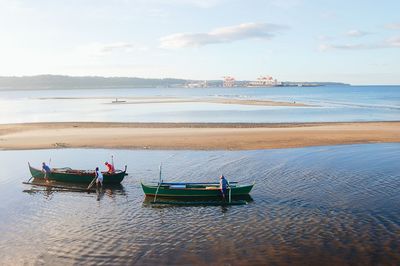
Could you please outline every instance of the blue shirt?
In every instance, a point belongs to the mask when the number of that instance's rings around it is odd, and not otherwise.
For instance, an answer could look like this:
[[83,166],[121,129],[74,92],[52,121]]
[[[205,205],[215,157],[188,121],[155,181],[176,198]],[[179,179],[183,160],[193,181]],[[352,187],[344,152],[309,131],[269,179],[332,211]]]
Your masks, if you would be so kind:
[[42,169],[47,173],[50,173],[51,171],[51,170],[47,165],[43,165]]
[[228,184],[227,180],[226,180],[224,177],[220,179],[220,188],[222,189],[226,189]]

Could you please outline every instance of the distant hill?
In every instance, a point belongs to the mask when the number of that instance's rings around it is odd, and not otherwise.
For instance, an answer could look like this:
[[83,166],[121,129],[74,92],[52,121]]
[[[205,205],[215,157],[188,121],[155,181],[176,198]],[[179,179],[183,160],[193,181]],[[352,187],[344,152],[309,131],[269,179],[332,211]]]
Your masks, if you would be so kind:
[[344,83],[338,82],[302,82],[284,81],[286,82],[282,82],[284,86],[297,86],[300,84],[306,86],[329,86],[327,85],[334,86],[350,86],[351,84]]
[[174,79],[170,78],[162,79],[150,79],[131,77],[104,77],[90,76],[78,77],[58,75],[40,75],[36,76],[8,77],[0,77],[0,89],[69,89],[112,88],[126,88],[167,87],[182,86],[188,81],[183,79]]
[[[8,77],[0,77],[0,90],[14,90],[57,89],[91,89],[134,88],[145,88],[168,87],[183,87],[188,84],[200,81],[170,78],[160,79],[151,79],[132,77],[109,77],[87,76],[79,77],[59,75],[38,75],[36,76]],[[330,82],[282,82],[286,86],[296,86],[300,84],[306,86],[342,85],[349,85],[349,84]],[[207,83],[209,87],[221,87],[223,82],[220,80],[208,80]],[[238,81],[235,83],[239,86],[245,86],[249,81]]]

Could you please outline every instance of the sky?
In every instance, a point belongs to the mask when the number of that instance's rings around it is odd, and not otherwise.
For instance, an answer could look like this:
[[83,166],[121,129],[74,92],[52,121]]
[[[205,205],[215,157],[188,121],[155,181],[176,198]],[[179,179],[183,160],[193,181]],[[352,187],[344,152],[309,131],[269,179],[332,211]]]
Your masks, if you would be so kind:
[[400,84],[400,0],[334,0],[128,0],[0,0],[0,76],[16,76],[46,74],[55,74],[79,76],[115,76],[157,78],[178,78],[204,80],[221,79],[225,76],[232,76],[239,80],[254,80],[261,76],[270,75],[281,81],[332,81],[356,84]]

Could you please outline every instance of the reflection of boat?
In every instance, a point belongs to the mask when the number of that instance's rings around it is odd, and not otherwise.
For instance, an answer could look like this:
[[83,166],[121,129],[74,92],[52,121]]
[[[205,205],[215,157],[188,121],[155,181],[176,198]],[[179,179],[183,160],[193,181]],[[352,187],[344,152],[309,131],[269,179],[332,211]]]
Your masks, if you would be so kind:
[[54,193],[84,192],[85,193],[96,193],[98,200],[105,195],[111,198],[113,198],[119,195],[125,195],[125,191],[124,187],[120,184],[115,184],[103,185],[102,187],[92,188],[87,189],[87,184],[80,183],[76,183],[52,181],[48,183],[43,179],[36,179],[31,182],[22,182],[23,184],[32,186],[28,189],[24,189],[23,192],[30,194],[43,193],[46,197]]
[[161,201],[158,200],[154,201],[154,197],[146,196],[143,202],[143,206],[145,207],[157,205],[159,207],[163,206],[166,207],[169,205],[178,206],[214,206],[237,205],[245,205],[254,201],[250,195],[245,195],[243,196],[235,196],[233,200],[229,201],[221,199],[221,197],[217,198],[217,197],[184,197],[168,198],[167,202],[165,199]]
[[[185,197],[216,197],[221,198],[221,193],[219,189],[219,183],[168,183],[160,182],[162,183],[147,184],[141,183],[144,192],[146,196],[167,197],[178,197],[176,198]],[[231,197],[249,195],[250,192],[255,184],[245,185],[238,185],[237,182],[231,182],[229,188],[228,186],[227,192]]]
[[[52,168],[48,179],[51,180],[63,182],[84,183],[89,184],[93,179],[96,173],[92,170],[75,170],[67,167],[65,168]],[[103,184],[117,184],[121,183],[127,173],[126,174],[127,165],[124,170],[117,170],[113,173],[103,172]],[[40,170],[30,166],[29,162],[29,169],[33,178],[38,179],[44,179],[44,173]]]

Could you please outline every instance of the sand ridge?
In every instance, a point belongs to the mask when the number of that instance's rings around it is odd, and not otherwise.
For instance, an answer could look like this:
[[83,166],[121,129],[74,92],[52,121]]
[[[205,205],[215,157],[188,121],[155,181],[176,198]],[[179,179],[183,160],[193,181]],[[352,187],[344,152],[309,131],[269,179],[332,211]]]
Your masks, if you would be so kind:
[[109,148],[132,149],[177,149],[210,150],[244,150],[282,148],[344,144],[363,143],[392,142],[400,142],[400,122],[360,122],[338,123],[284,123],[280,124],[212,123],[118,123],[96,122],[61,122],[57,123],[42,123],[8,124],[0,125],[0,149],[7,150],[30,149],[67,148]]

